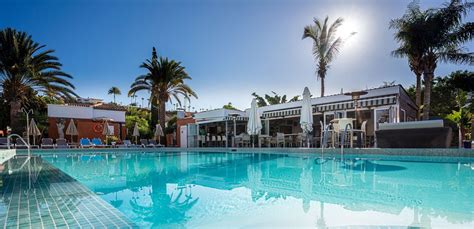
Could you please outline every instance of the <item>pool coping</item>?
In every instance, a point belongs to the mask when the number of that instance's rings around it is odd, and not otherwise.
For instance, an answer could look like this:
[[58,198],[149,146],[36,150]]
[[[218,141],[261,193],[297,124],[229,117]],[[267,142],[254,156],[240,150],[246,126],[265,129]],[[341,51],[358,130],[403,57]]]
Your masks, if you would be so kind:
[[[219,147],[213,148],[187,148],[165,147],[161,147],[159,148],[85,148],[63,149],[32,149],[32,153],[40,153],[45,152],[49,153],[54,152],[54,153],[93,152],[133,152],[137,151],[142,152],[216,152],[239,153],[257,153],[261,152],[266,153],[282,153],[286,154],[290,153],[301,154],[319,154],[323,153],[329,155],[341,155],[341,149],[333,148],[324,149],[316,148],[223,148]],[[411,148],[403,149],[399,148],[395,149],[387,148],[346,148],[343,153],[345,155],[373,155],[396,156],[424,156],[447,157],[455,157],[474,158],[474,149],[443,148],[427,148],[417,149]],[[17,153],[21,155],[28,151],[25,149],[16,149]]]

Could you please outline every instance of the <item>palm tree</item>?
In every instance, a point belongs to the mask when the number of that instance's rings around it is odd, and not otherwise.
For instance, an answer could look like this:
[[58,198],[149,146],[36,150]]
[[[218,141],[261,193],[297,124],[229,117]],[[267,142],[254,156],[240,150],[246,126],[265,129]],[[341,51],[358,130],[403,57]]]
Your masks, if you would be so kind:
[[449,63],[462,63],[473,64],[473,57],[472,53],[466,53],[461,46],[464,42],[471,40],[474,34],[473,25],[472,23],[463,24],[462,20],[474,5],[473,3],[463,3],[459,0],[453,0],[444,7],[437,9],[431,9],[424,11],[420,10],[418,2],[413,2],[409,4],[407,13],[402,18],[392,21],[393,28],[399,29],[395,37],[401,43],[401,47],[397,50],[395,50],[395,54],[401,56],[408,56],[411,68],[416,70],[415,74],[419,74],[420,70],[423,74],[424,85],[423,106],[423,119],[428,120],[430,114],[431,88],[435,70],[439,61]]
[[[155,126],[158,118],[161,126],[165,130],[165,116],[166,108],[165,104],[171,100],[174,99],[181,105],[180,95],[188,99],[192,96],[197,98],[196,94],[184,81],[192,78],[187,73],[181,63],[164,57],[158,57],[154,47],[152,53],[152,58],[142,63],[140,67],[147,70],[146,74],[138,76],[132,84],[128,95],[132,95],[139,91],[144,90],[150,92],[151,113],[151,126]],[[156,107],[158,104],[158,110]]]
[[22,126],[19,120],[21,114],[20,109],[28,99],[27,95],[29,91],[36,91],[41,94],[53,95],[58,99],[73,99],[77,96],[74,91],[74,86],[68,80],[73,78],[70,75],[61,71],[61,65],[56,57],[52,55],[55,50],[44,50],[45,46],[33,41],[30,35],[7,27],[6,29],[0,31],[0,86],[1,92],[9,104],[10,108],[10,122],[13,131],[17,133],[21,131]]
[[396,30],[395,39],[400,43],[400,47],[393,51],[392,54],[395,57],[407,57],[409,66],[411,70],[415,74],[416,78],[415,100],[418,108],[418,118],[422,107],[421,95],[422,89],[422,83],[421,78],[424,68],[422,59],[424,51],[422,45],[420,44],[421,40],[418,33],[416,31],[422,26],[424,26],[424,22],[425,14],[420,10],[419,6],[414,1],[408,5],[408,9],[404,16],[398,19],[395,19],[390,22],[390,28]]
[[109,96],[111,94],[113,94],[114,103],[116,103],[116,95],[121,95],[121,92],[119,88],[114,86],[115,87],[111,87],[108,91]]
[[464,52],[464,48],[460,47],[463,43],[473,39],[474,35],[473,22],[463,24],[463,19],[474,5],[474,3],[470,2],[462,3],[462,0],[450,0],[452,1],[443,8],[427,11],[426,24],[421,30],[422,36],[422,47],[426,47],[426,52],[423,57],[423,67],[424,65],[423,77],[425,85],[424,91],[423,114],[423,119],[428,120],[430,115],[431,89],[432,81],[434,77],[434,72],[437,66],[438,61],[449,63],[454,63],[459,64],[466,63],[473,66],[474,60],[473,54]]
[[[341,26],[343,22],[343,18],[338,18],[330,25],[328,25],[328,17],[326,17],[323,23],[318,19],[314,17],[314,25],[309,25],[305,27],[302,39],[309,38],[313,39],[313,54],[316,60],[318,69],[317,72],[318,79],[321,79],[321,97],[324,97],[325,87],[324,82],[328,68],[330,67],[330,63],[334,60],[340,49],[344,41],[343,38],[337,36],[337,29]],[[351,35],[355,34],[354,31]]]
[[263,107],[263,106],[279,104],[289,102],[294,102],[299,100],[299,95],[293,96],[288,102],[287,99],[287,95],[280,96],[280,95],[273,91],[270,92],[274,95],[270,95],[266,94],[262,97],[254,92],[251,95],[256,98],[258,107]]

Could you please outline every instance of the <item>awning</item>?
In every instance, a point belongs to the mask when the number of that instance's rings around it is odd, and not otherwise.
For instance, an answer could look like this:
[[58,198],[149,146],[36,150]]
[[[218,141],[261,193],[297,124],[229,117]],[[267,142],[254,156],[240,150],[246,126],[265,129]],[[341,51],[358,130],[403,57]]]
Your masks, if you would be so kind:
[[[361,108],[389,105],[396,104],[397,100],[397,96],[385,96],[387,97],[370,98],[366,99],[362,99],[358,101],[358,107]],[[354,101],[344,101],[344,102],[325,104],[317,105],[313,105],[313,113],[331,111],[341,110],[354,109]],[[300,107],[296,108],[266,112],[264,112],[262,116],[264,118],[287,117],[296,116],[300,116],[301,112],[301,108]]]
[[219,122],[229,121],[233,121],[235,117],[236,122],[237,121],[248,121],[248,117],[242,116],[238,116],[234,117],[230,116],[225,116],[227,117],[219,117],[215,118],[203,119],[196,120],[196,124],[203,124]]

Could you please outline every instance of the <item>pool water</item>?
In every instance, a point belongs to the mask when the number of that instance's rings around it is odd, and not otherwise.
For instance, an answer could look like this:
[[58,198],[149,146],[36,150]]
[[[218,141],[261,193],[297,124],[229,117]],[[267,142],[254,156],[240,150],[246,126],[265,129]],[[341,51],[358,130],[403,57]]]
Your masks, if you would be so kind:
[[427,227],[444,228],[449,227],[474,228],[474,158],[459,158],[447,163],[408,157],[400,158],[374,155],[346,157],[342,160],[337,156],[261,153],[159,152],[153,153],[122,152],[115,153],[44,155],[43,158],[87,187],[120,211],[132,221],[141,227],[294,227],[335,227],[356,226]]

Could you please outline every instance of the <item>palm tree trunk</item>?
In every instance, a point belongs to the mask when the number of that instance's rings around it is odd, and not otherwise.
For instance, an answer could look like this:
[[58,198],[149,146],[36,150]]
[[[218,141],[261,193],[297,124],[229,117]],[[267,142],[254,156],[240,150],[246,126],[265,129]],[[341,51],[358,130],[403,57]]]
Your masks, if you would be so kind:
[[159,112],[157,99],[152,97],[151,100],[151,112],[150,127],[155,128],[155,127],[158,122]]
[[114,104],[116,104],[116,100],[115,93],[113,94],[114,100]]
[[433,72],[426,72],[425,70],[424,75],[424,93],[423,112],[423,120],[429,120],[430,116],[430,109],[431,93],[431,89],[433,76]]
[[422,103],[421,98],[421,79],[421,75],[420,73],[416,73],[416,105],[418,109],[417,118],[419,119],[421,115],[421,107]]
[[320,77],[321,79],[321,97],[324,97],[325,91],[325,77]]
[[465,132],[465,130],[463,126],[461,125],[463,124],[459,124],[458,126],[459,130],[459,138],[458,145],[459,143],[459,148],[463,148],[463,143]]
[[21,102],[18,100],[14,100],[10,102],[10,124],[12,129],[12,133],[21,134],[22,128],[23,130],[22,125],[20,121],[21,109]]
[[159,118],[158,116],[160,124],[163,130],[165,130],[166,114],[166,106],[165,108],[166,101],[160,101],[159,104]]

